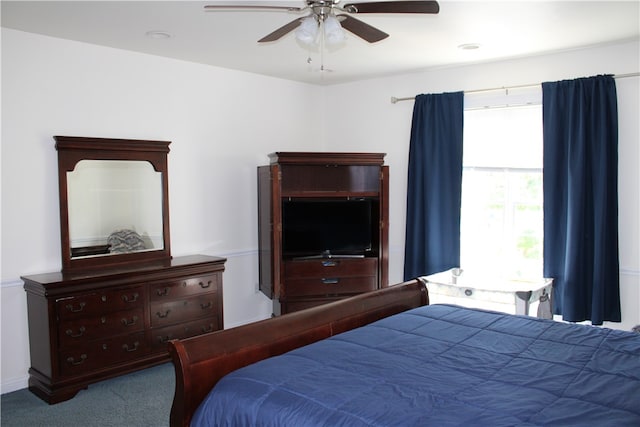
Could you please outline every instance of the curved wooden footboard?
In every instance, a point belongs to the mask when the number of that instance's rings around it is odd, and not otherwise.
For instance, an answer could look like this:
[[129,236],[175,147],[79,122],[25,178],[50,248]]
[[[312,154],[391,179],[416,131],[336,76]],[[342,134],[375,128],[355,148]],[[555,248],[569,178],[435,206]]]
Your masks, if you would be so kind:
[[176,372],[176,386],[170,421],[173,427],[188,426],[196,409],[216,383],[226,374],[247,365],[329,337],[334,335],[416,307],[429,304],[428,292],[424,284],[417,279],[376,291],[370,292],[328,304],[233,328],[187,339],[170,341],[169,348]]

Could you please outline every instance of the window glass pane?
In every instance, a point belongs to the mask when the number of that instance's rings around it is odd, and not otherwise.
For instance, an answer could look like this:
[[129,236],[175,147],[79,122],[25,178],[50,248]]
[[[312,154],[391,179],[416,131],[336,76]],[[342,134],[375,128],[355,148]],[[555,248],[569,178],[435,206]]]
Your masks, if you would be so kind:
[[499,167],[542,168],[542,118],[540,105],[526,107],[508,108],[482,109],[465,111],[464,122],[464,137],[463,164],[467,167]]
[[542,276],[542,238],[543,234],[542,187],[542,134],[541,105],[527,107],[474,110],[465,112],[465,122],[461,227],[461,268],[490,277],[525,280],[539,280]]

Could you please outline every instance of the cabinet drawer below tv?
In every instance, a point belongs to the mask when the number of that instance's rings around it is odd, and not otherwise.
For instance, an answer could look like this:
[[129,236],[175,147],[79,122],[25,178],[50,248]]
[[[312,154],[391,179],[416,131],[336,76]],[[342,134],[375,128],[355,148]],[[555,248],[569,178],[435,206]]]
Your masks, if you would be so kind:
[[377,258],[329,258],[325,259],[301,260],[292,260],[284,262],[284,279],[316,278],[323,277],[369,276],[377,275]]
[[303,296],[310,296],[314,295],[321,296],[334,295],[353,294],[370,291],[377,289],[377,276],[344,277],[336,276],[329,276],[318,278],[285,280],[286,297]]

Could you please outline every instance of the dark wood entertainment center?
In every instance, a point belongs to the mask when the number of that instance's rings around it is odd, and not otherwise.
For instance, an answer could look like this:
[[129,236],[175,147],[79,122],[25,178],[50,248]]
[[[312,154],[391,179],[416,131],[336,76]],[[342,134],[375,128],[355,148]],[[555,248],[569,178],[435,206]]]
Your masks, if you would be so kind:
[[364,292],[388,286],[388,206],[389,171],[384,162],[384,153],[291,152],[277,152],[270,155],[270,164],[258,167],[259,253],[260,290],[274,301],[274,315],[284,314],[315,306]]

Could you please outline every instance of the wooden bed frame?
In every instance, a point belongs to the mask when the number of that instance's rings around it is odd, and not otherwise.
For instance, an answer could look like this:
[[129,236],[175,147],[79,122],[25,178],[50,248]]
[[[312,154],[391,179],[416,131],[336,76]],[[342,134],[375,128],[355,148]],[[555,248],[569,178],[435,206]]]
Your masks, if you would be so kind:
[[253,363],[329,337],[334,335],[416,307],[429,304],[428,292],[424,283],[417,279],[376,291],[370,292],[328,304],[234,328],[182,340],[169,341],[169,349],[176,371],[176,388],[170,418],[171,427],[188,426],[195,411],[215,384],[225,375],[239,368]]

